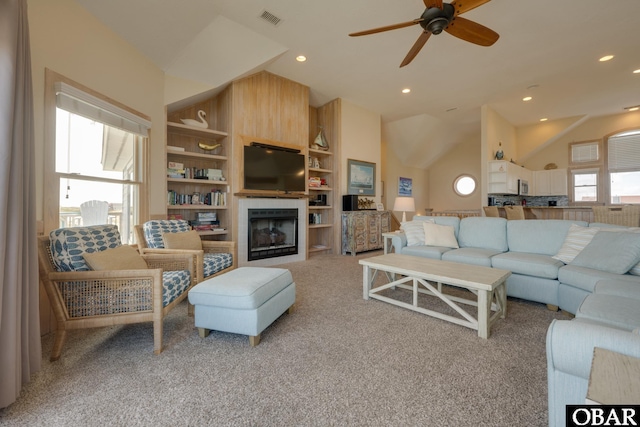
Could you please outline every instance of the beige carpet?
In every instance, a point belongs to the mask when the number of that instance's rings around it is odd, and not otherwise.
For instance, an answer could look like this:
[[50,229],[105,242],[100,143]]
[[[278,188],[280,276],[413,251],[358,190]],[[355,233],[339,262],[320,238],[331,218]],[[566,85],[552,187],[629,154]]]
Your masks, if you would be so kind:
[[[509,299],[507,318],[494,325],[489,340],[478,339],[476,331],[373,300],[362,299],[362,271],[356,260],[380,254],[375,252],[352,257],[335,255],[317,256],[306,262],[287,264],[297,284],[296,312],[283,316],[264,332],[259,346],[250,348],[247,337],[213,331],[206,339],[200,339],[183,302],[165,321],[165,349],[161,355],[153,356],[152,324],[131,325],[70,332],[60,360],[51,364],[48,360],[53,336],[43,337],[43,368],[24,389],[18,401],[0,412],[1,426],[117,426],[142,425],[165,426],[346,426],[547,426],[545,334],[551,320],[565,316],[548,311],[544,305]],[[424,304],[435,304],[432,298]]]

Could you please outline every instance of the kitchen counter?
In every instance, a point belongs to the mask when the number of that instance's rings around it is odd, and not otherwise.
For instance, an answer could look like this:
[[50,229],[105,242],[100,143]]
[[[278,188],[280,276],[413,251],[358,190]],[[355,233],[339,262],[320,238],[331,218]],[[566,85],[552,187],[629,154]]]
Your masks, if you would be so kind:
[[[526,219],[560,219],[593,222],[593,214],[591,206],[558,206],[554,207],[544,206],[525,206],[524,209]],[[501,217],[507,217],[503,206],[498,206],[498,210]]]

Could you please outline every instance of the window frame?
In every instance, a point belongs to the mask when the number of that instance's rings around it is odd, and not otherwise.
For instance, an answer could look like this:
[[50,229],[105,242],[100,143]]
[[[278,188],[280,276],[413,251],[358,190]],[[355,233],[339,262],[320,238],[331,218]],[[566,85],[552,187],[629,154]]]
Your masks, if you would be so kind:
[[[604,202],[605,205],[616,206],[620,206],[628,203],[612,203],[611,184],[611,172],[609,166],[608,158],[609,148],[609,139],[618,135],[630,132],[636,131],[640,131],[640,126],[636,127],[619,130],[609,134],[604,137],[604,145],[603,143],[604,155],[606,156],[606,160],[604,170],[604,182],[606,183],[605,187]],[[625,170],[625,172],[640,172],[640,169],[636,170]],[[622,172],[621,170],[616,172]]]
[[[478,182],[476,178],[470,174],[468,173],[462,173],[455,178],[453,182],[453,187],[454,193],[460,197],[469,197],[473,195],[478,189]],[[458,191],[457,187],[457,183],[464,178],[469,178],[473,180],[474,184],[474,189],[468,194],[464,194]]]
[[[568,197],[570,204],[578,206],[584,205],[603,204],[603,200],[606,200],[604,191],[605,173],[605,164],[606,152],[604,148],[603,138],[599,139],[576,141],[568,144],[568,171],[570,178],[570,185]],[[575,201],[575,174],[581,171],[585,171],[582,173],[590,173],[594,172],[597,174],[596,191],[596,201]],[[586,143],[596,143],[598,147],[598,151],[599,155],[597,161],[587,162],[574,162],[572,155],[573,147],[576,145],[588,144]]]
[[60,82],[84,92],[106,103],[110,104],[150,123],[149,117],[72,80],[49,69],[45,69],[44,154],[44,177],[43,218],[44,232],[48,233],[53,230],[59,228],[60,194],[60,180],[66,178],[75,180],[79,179],[128,185],[134,185],[138,187],[138,198],[135,202],[138,213],[137,223],[141,223],[145,219],[149,217],[149,137],[142,137],[139,154],[140,158],[136,160],[138,164],[138,172],[134,180],[118,180],[61,173],[56,171],[56,83]]

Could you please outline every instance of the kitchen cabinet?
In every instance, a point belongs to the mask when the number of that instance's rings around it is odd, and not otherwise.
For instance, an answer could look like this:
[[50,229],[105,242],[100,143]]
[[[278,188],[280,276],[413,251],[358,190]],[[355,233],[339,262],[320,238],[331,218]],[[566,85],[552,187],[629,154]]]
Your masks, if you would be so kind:
[[534,178],[535,183],[534,187],[534,196],[555,196],[568,195],[567,169],[554,169],[550,170],[534,171]]
[[509,194],[518,195],[518,180],[522,179],[530,181],[531,171],[513,163],[506,161],[490,161],[488,165],[488,194],[499,194],[504,195]]

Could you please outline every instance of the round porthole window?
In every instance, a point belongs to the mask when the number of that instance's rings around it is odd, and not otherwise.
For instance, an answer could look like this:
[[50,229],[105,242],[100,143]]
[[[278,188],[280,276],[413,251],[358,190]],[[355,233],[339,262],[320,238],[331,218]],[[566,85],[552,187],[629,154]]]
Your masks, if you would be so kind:
[[455,193],[461,196],[469,196],[475,191],[476,187],[476,179],[469,175],[463,174],[456,178],[453,185]]

